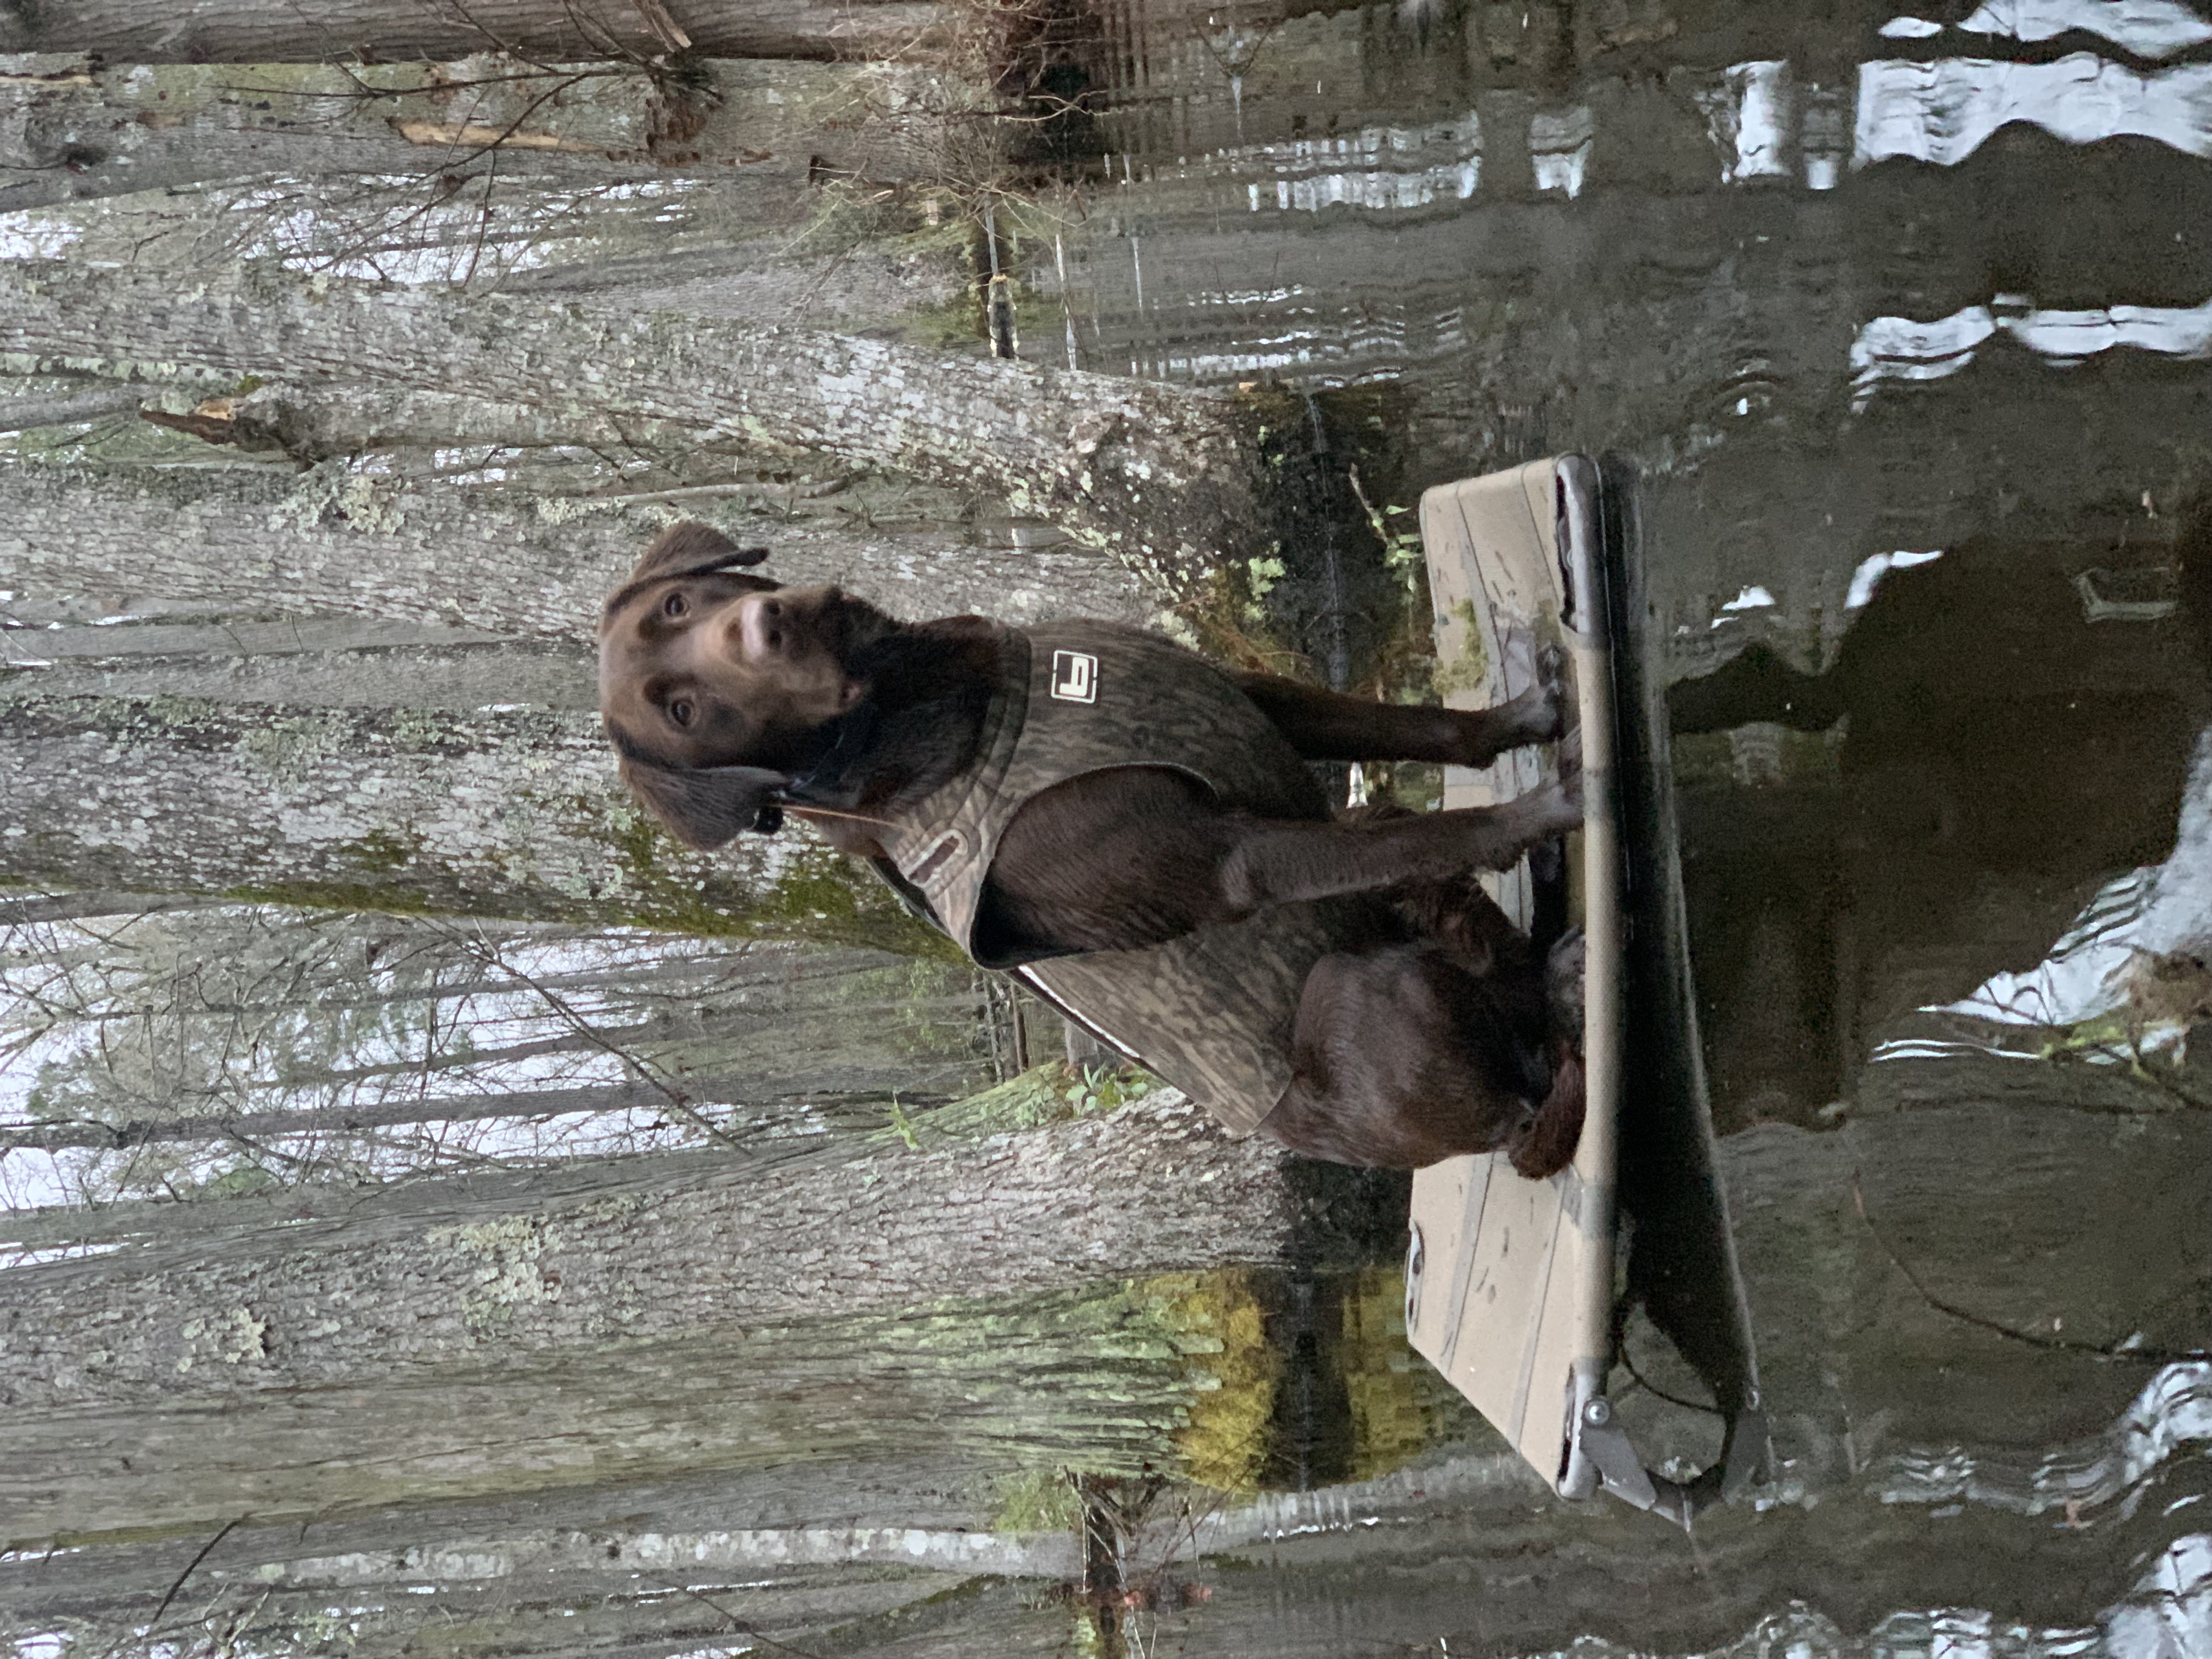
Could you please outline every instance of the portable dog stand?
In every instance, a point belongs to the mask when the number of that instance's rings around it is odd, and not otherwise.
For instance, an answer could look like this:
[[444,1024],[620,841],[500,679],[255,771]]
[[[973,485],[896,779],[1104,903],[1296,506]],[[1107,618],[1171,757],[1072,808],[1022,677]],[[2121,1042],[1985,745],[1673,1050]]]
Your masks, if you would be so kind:
[[[1571,1166],[1547,1182],[1520,1177],[1502,1153],[1450,1158],[1415,1176],[1406,1296],[1411,1344],[1467,1396],[1562,1497],[1587,1499],[1601,1488],[1687,1528],[1699,1509],[1738,1495],[1765,1464],[1767,1443],[1742,1286],[1717,1179],[1689,977],[1662,708],[1642,671],[1640,569],[1632,561],[1629,479],[1606,477],[1588,457],[1567,456],[1428,490],[1419,514],[1437,618],[1438,683],[1451,707],[1481,708],[1504,702],[1535,684],[1539,653],[1549,645],[1566,652],[1580,726],[1585,823],[1565,848],[1566,906],[1584,928],[1586,1118]],[[1728,1429],[1719,1460],[1696,1480],[1680,1484],[1649,1471],[1616,1420],[1606,1391],[1616,1336],[1616,1308],[1637,1299],[1711,1389]],[[1444,805],[1480,806],[1513,799],[1558,775],[1555,748],[1513,751],[1486,769],[1448,769]],[[1510,918],[1526,929],[1536,910],[1539,878],[1526,861],[1485,881]],[[1626,1286],[1616,1291],[1616,1246],[1624,1212],[1632,1226]]]

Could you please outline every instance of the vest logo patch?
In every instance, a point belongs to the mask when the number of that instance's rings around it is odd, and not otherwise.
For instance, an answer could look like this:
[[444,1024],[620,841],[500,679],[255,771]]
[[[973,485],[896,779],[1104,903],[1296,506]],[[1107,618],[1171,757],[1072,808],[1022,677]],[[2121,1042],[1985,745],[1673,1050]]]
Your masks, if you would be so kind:
[[918,885],[927,887],[963,848],[963,838],[957,831],[945,836],[908,878]]
[[1054,699],[1085,704],[1096,703],[1097,684],[1097,659],[1090,653],[1062,649],[1054,652],[1050,695]]

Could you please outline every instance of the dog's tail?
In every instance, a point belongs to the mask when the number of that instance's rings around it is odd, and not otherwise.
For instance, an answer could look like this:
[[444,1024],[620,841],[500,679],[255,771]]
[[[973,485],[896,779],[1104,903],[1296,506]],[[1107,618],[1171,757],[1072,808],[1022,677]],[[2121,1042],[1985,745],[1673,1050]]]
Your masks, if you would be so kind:
[[1532,1178],[1546,1178],[1567,1166],[1573,1158],[1587,1110],[1587,1079],[1580,1052],[1584,1023],[1585,946],[1583,932],[1571,927],[1548,951],[1545,971],[1548,1050],[1552,1057],[1551,1086],[1547,1097],[1508,1146],[1510,1159],[1516,1171]]
[[1507,1148],[1511,1164],[1520,1175],[1531,1179],[1546,1179],[1563,1170],[1572,1161],[1584,1121],[1587,1106],[1586,1079],[1583,1062],[1566,1042],[1556,1042],[1551,1091],[1534,1114],[1515,1133]]

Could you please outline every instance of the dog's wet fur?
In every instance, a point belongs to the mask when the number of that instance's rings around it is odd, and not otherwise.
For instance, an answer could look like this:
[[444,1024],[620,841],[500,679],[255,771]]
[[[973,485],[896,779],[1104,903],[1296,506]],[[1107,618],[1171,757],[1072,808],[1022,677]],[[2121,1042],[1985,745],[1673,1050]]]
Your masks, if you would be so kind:
[[[1298,1152],[1344,1164],[1413,1169],[1458,1153],[1506,1150],[1522,1175],[1547,1176],[1571,1161],[1583,1116],[1577,935],[1565,932],[1557,904],[1540,910],[1534,938],[1516,929],[1478,885],[1475,873],[1546,854],[1581,817],[1577,776],[1496,807],[1417,814],[1386,807],[1332,814],[1316,783],[1295,817],[1260,817],[1222,806],[1184,772],[1133,766],[1071,778],[1030,798],[1007,826],[990,870],[974,940],[979,957],[1002,963],[1153,945],[1275,902],[1350,896],[1368,937],[1316,965],[1304,986],[1293,1042],[1293,1082],[1261,1128]],[[997,630],[973,616],[905,624],[833,586],[789,588],[752,573],[765,550],[740,549],[708,526],[687,523],[665,532],[606,605],[599,627],[601,714],[629,789],[682,842],[704,850],[797,813],[843,852],[882,860],[876,833],[971,763],[999,669]],[[1264,674],[1230,673],[1304,760],[1488,763],[1505,750],[1560,737],[1564,697],[1554,671],[1542,685],[1498,708],[1462,712],[1371,702]]]

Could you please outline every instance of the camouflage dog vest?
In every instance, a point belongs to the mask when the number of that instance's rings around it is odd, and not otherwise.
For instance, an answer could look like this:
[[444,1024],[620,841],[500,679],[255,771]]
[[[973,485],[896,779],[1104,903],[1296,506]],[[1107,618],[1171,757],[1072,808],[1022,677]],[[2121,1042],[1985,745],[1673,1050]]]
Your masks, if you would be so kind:
[[1139,629],[1096,622],[1071,622],[1002,633],[1000,684],[987,714],[976,757],[969,769],[921,803],[885,841],[890,860],[957,944],[986,968],[1012,969],[1065,1013],[1203,1106],[1237,1135],[1250,1132],[1271,1112],[1290,1082],[1291,1037],[1302,987],[1312,965],[1352,940],[1354,907],[1343,900],[1280,905],[1142,949],[1069,954],[1018,963],[977,951],[976,915],[1001,834],[1027,800],[1054,784],[1091,772],[1136,766],[1170,768],[1197,780],[1224,805],[1271,817],[1317,818],[1324,807],[1318,783],[1285,740],[1232,679],[1191,652]]

